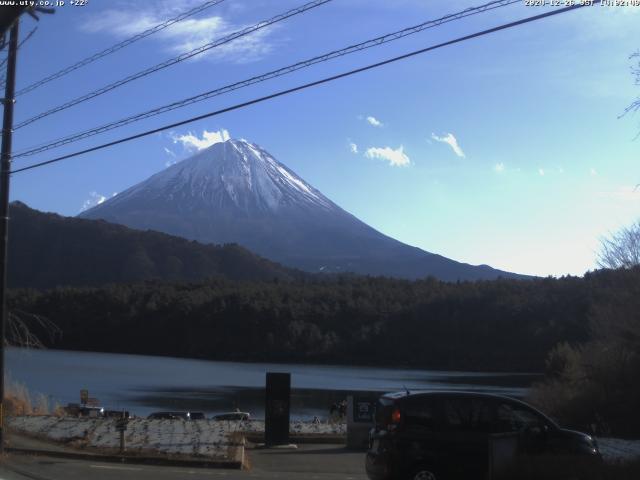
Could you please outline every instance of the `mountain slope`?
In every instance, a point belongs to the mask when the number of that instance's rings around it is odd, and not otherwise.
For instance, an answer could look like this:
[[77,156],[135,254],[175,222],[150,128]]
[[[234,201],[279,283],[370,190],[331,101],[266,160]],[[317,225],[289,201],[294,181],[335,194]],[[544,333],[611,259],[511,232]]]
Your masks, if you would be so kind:
[[204,245],[184,239],[157,232],[144,232],[100,221],[64,217],[31,209],[21,202],[12,202],[10,209],[11,219],[9,249],[9,286],[15,288],[22,287],[45,288],[65,285],[74,286],[96,286],[108,283],[123,283],[154,279],[178,281],[193,281],[217,276],[237,280],[270,280],[274,278],[286,280],[305,275],[259,257],[237,245]]
[[229,140],[214,145],[179,163],[168,168],[80,215],[84,218],[101,219],[135,228],[156,230],[206,243],[237,243],[263,256],[286,265],[314,272],[352,272],[414,279],[431,275],[443,280],[470,280],[517,276],[485,266],[474,266],[457,262],[402,243],[377,231],[342,209],[261,148],[244,140]]

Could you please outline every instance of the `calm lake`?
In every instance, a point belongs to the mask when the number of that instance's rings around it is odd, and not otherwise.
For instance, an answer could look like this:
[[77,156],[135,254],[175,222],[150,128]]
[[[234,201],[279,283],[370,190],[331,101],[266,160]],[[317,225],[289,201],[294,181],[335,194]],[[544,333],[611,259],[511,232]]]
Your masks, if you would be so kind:
[[99,399],[101,405],[109,409],[126,409],[137,415],[146,415],[157,410],[179,410],[204,411],[207,415],[231,411],[237,407],[252,414],[253,418],[263,418],[265,372],[290,372],[292,376],[292,419],[311,419],[315,415],[327,418],[329,405],[351,393],[380,393],[402,390],[470,390],[503,394],[518,397],[524,396],[528,388],[539,376],[532,374],[486,373],[367,367],[223,362],[175,358],[102,353],[8,348],[6,352],[7,380],[27,385],[32,395],[40,393],[48,397],[50,401],[65,405],[70,402],[79,402],[79,389],[88,389],[90,396]]

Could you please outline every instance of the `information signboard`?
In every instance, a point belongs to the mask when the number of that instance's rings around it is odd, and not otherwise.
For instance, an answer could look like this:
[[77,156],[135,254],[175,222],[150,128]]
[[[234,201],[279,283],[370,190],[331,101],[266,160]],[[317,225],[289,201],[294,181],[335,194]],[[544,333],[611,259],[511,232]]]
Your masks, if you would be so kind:
[[353,396],[353,421],[356,423],[363,423],[372,424],[374,420],[376,398]]
[[368,447],[369,437],[369,430],[373,427],[375,418],[375,408],[377,400],[376,396],[349,395],[347,398],[347,447],[360,449]]
[[265,406],[265,442],[267,446],[289,444],[290,405],[290,395],[291,377],[290,373],[279,373],[267,372],[266,377]]

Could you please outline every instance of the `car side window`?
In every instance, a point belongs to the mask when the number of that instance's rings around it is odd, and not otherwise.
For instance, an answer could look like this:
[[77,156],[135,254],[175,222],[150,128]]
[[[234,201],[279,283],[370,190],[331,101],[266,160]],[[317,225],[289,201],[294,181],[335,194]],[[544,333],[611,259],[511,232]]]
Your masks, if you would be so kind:
[[545,422],[537,415],[532,411],[520,406],[508,403],[500,403],[497,408],[497,430],[501,432],[520,432],[531,428],[543,426]]
[[470,410],[470,403],[465,399],[446,399],[444,403],[444,417],[447,427],[452,430],[461,430],[465,428],[468,421]]
[[436,426],[435,418],[436,418],[433,402],[425,398],[416,397],[408,399],[405,406],[405,423],[410,426],[414,426],[433,430]]
[[482,399],[460,398],[450,398],[445,400],[444,405],[444,416],[447,427],[452,430],[457,430],[486,432],[490,431],[492,421],[491,408],[490,403]]
[[490,432],[493,420],[491,405],[489,401],[482,399],[473,399],[471,402],[471,429],[482,432]]

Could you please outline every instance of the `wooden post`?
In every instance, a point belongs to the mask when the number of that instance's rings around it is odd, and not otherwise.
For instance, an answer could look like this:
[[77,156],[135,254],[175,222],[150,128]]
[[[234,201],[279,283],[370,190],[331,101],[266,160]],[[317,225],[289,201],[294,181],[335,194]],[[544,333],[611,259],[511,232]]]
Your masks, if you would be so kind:
[[127,430],[127,426],[128,420],[127,421],[125,410],[123,410],[121,418],[117,420],[116,424],[116,428],[120,434],[120,452],[122,455],[125,451],[126,446],[125,443],[125,431]]
[[9,216],[9,195],[11,160],[14,104],[15,100],[15,77],[17,57],[19,29],[19,20],[16,18],[11,29],[8,54],[5,93],[2,102],[4,106],[2,130],[2,142],[0,156],[0,454],[4,452],[5,429],[4,424],[4,390],[5,350],[4,346],[5,338],[5,326],[7,321],[6,296]]

